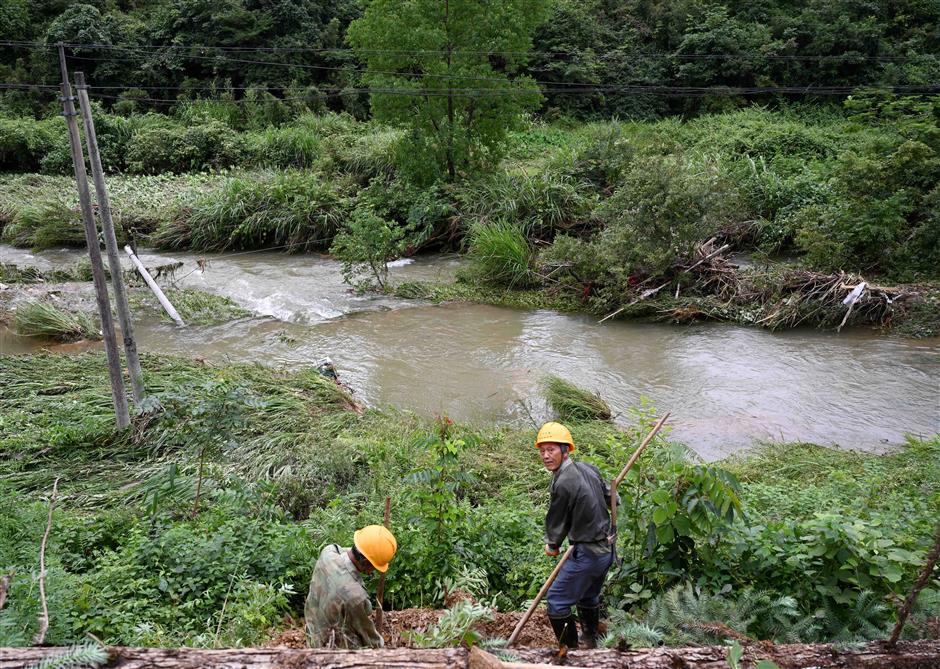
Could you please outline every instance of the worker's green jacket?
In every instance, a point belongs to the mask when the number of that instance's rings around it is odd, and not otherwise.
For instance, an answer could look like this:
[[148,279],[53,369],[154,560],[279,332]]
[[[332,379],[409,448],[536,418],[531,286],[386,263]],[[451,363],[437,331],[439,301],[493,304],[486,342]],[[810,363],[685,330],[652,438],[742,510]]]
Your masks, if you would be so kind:
[[334,545],[327,545],[322,551],[313,571],[305,607],[305,622],[307,642],[310,647],[343,648],[382,647],[383,641],[371,618],[372,608],[360,574],[349,557],[349,549]]

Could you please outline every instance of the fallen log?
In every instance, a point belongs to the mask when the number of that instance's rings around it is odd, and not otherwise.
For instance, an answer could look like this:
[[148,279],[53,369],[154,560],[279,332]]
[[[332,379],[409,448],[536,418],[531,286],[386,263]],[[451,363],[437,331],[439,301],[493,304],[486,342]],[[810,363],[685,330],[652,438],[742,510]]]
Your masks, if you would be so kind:
[[[227,649],[161,648],[110,647],[107,667],[117,669],[316,669],[324,668],[351,669],[362,667],[390,667],[404,669],[467,669],[481,666],[478,662],[471,663],[470,654],[465,648],[431,649],[400,648],[356,651],[265,648]],[[759,660],[772,660],[782,669],[937,669],[940,665],[940,641],[901,641],[893,651],[883,642],[872,642],[856,648],[842,649],[830,644],[792,644],[788,645],[756,644],[745,647],[740,667],[752,669]],[[660,648],[629,651],[607,650],[568,652],[567,666],[604,669],[728,669],[728,646],[689,648]],[[45,658],[64,652],[63,648],[0,648],[0,669],[25,669]],[[512,650],[513,659],[501,661],[503,669],[538,669],[530,665],[554,664],[557,651],[553,649]]]
[[[384,667],[404,669],[466,669],[468,652],[462,648],[416,650],[407,648],[351,651],[341,650],[255,648],[231,649],[157,648],[108,647],[109,661],[104,667],[119,669],[340,669],[364,667]],[[0,669],[24,669],[48,656],[64,652],[64,648],[0,648]]]

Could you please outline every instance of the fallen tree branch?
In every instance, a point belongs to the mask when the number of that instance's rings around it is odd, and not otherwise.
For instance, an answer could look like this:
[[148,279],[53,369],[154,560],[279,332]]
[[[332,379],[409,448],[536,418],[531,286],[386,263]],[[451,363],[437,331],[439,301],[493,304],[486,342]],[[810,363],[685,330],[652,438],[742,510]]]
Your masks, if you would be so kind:
[[47,600],[45,590],[45,579],[46,575],[45,562],[45,552],[52,524],[52,515],[56,497],[59,478],[55,478],[54,484],[49,506],[47,523],[41,544],[40,555],[40,564],[39,583],[40,597],[42,608],[42,612],[39,618],[39,629],[34,639],[34,645],[43,645],[49,624],[49,617]]
[[938,525],[934,545],[928,554],[926,562],[916,582],[901,608],[898,614],[898,620],[887,643],[888,648],[895,647],[907,619],[920,592],[932,578],[934,569],[940,556],[940,525]]
[[5,574],[2,576],[0,576],[0,610],[2,610],[5,604],[10,583],[12,579],[13,574]]

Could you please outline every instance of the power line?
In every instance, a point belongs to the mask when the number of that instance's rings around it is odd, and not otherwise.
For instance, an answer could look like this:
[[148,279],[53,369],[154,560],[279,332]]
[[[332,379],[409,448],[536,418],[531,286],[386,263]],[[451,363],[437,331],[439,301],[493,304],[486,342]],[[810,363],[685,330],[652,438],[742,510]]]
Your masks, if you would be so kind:
[[[72,49],[89,49],[135,51],[184,50],[211,50],[236,53],[310,53],[355,55],[361,53],[400,55],[461,55],[480,55],[559,56],[566,55],[581,56],[588,55],[581,51],[488,51],[460,49],[454,51],[440,50],[413,50],[292,47],[223,46],[200,44],[137,45],[127,46],[99,43],[64,43],[65,47]],[[700,53],[670,53],[614,50],[597,54],[590,54],[592,58],[603,59],[614,56],[628,58],[657,59],[698,59],[715,60],[742,58],[794,61],[845,60],[854,61],[907,61],[937,58],[937,54],[891,55],[866,55],[857,53],[827,54]],[[33,41],[0,41],[0,46],[43,48],[56,48],[57,45]]]
[[[440,89],[389,87],[351,87],[332,92],[312,92],[308,95],[277,98],[278,102],[303,101],[319,97],[340,97],[354,94],[397,95],[411,97],[467,98],[513,96],[529,96],[539,94],[559,94],[592,95],[600,93],[626,94],[630,93],[675,96],[723,96],[779,94],[820,95],[847,95],[867,86],[821,85],[745,87],[721,86],[697,87],[635,84],[631,85],[603,85],[560,88],[524,88],[520,87]],[[96,92],[102,90],[144,88],[130,84],[123,86],[89,87],[90,94],[100,99],[131,100],[148,103],[183,104],[201,99],[171,98],[135,98]],[[880,86],[895,92],[928,94],[940,92],[940,85]],[[26,83],[0,83],[0,89],[29,89],[58,90],[58,85]],[[182,90],[223,92],[230,89],[176,87]],[[236,104],[250,104],[258,101],[245,98],[224,101]],[[164,90],[164,87],[146,87],[152,90]]]

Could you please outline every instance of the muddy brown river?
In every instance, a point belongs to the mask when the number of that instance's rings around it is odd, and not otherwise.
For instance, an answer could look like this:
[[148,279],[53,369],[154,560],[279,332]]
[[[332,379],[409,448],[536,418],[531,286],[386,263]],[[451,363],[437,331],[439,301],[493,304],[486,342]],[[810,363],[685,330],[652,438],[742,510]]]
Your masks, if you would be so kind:
[[[540,398],[540,380],[550,372],[602,393],[624,420],[642,400],[673,413],[673,434],[707,459],[719,458],[762,441],[800,441],[877,451],[903,441],[905,433],[926,436],[940,432],[940,340],[914,341],[861,330],[838,334],[804,330],[773,333],[752,328],[712,324],[680,326],[618,322],[598,324],[593,317],[465,304],[433,305],[384,297],[352,295],[343,284],[337,262],[320,256],[289,256],[271,253],[211,256],[206,272],[198,271],[194,254],[143,253],[144,262],[151,266],[178,259],[185,265],[176,273],[178,284],[227,295],[258,315],[221,326],[178,328],[165,322],[145,321],[138,325],[139,348],[146,351],[201,357],[214,361],[253,361],[287,367],[311,365],[324,356],[331,356],[345,381],[365,403],[394,405],[423,414],[441,413],[470,422],[542,420],[551,413]],[[394,281],[452,278],[460,262],[452,257],[424,258],[391,270]],[[45,268],[73,263],[81,256],[76,250],[36,254],[0,246],[2,261]],[[0,331],[0,354],[27,353],[45,344]]]

